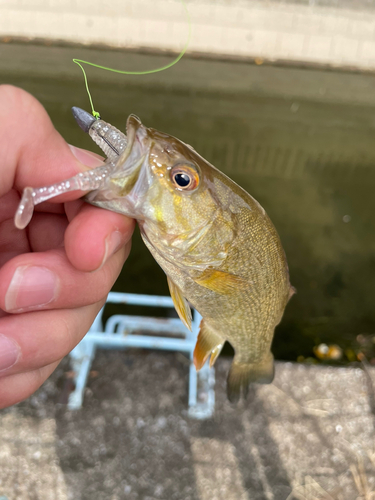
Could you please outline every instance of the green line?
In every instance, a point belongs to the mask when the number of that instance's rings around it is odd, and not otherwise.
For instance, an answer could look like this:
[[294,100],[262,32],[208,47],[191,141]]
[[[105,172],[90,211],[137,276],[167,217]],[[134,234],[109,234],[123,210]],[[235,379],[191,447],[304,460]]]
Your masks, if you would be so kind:
[[73,59],[73,62],[77,64],[81,69],[83,73],[84,77],[86,90],[88,95],[92,111],[93,116],[98,119],[100,118],[100,114],[96,111],[94,109],[92,98],[89,89],[87,77],[84,69],[82,64],[86,64],[97,68],[121,74],[132,75],[143,75],[155,73],[163,71],[170,68],[179,62],[184,55],[189,45],[191,37],[191,22],[190,15],[184,0],[179,0],[182,4],[185,11],[188,23],[188,37],[184,47],[176,59],[164,66],[155,69],[143,71],[131,71],[119,70],[95,64],[88,61],[77,59]]

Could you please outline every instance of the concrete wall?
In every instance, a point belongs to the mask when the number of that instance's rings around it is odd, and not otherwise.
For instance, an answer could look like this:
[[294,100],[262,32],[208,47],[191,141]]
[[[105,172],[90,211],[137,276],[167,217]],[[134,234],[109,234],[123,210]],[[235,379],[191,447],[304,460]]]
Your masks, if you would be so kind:
[[[291,61],[296,63],[319,64],[368,70],[375,70],[375,11],[371,2],[345,0],[344,7],[334,6],[338,3],[334,0],[324,2],[317,0],[308,0],[297,2],[233,0],[229,1],[186,0],[192,22],[192,36],[188,51],[228,57],[253,58],[271,60]],[[87,44],[100,43],[117,47],[159,49],[179,52],[187,40],[188,28],[184,8],[179,0],[35,0],[31,1],[17,0],[0,0],[0,38],[15,37],[47,38]]]

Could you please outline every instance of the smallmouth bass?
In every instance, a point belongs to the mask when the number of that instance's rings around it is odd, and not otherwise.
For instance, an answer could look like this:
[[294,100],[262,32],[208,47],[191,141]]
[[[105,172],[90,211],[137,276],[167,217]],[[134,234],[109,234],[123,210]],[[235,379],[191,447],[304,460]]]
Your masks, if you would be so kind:
[[97,120],[79,108],[72,109],[78,123],[104,151],[108,158],[104,165],[52,186],[37,188],[25,188],[15,221],[17,227],[24,228],[31,218],[34,205],[65,192],[80,189],[89,193],[84,197],[88,203],[132,217],[138,221],[142,238],[149,250],[166,274],[171,295],[180,318],[187,327],[191,329],[190,303],[203,317],[194,354],[194,364],[199,371],[210,355],[210,365],[214,364],[225,342],[229,341],[236,352],[228,376],[227,390],[230,401],[237,401],[242,395],[246,397],[250,382],[270,383],[274,376],[273,356],[270,349],[276,325],[280,322],[286,305],[294,290],[290,285],[287,261],[278,235],[271,221],[260,204],[238,185],[204,159],[191,147],[174,137],[145,126],[133,114],[128,117],[126,135],[103,121]]

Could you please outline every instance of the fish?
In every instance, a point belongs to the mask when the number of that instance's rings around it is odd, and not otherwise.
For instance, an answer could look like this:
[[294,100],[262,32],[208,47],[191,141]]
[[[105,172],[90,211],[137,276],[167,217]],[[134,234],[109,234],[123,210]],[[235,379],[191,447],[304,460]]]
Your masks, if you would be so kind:
[[15,225],[21,229],[26,226],[32,215],[34,205],[68,191],[79,189],[88,192],[84,198],[90,204],[129,216],[137,220],[144,243],[166,274],[170,292],[177,312],[183,323],[190,329],[192,324],[191,305],[201,314],[202,318],[193,358],[196,369],[200,370],[208,358],[212,367],[227,340],[233,346],[234,356],[227,379],[227,394],[230,401],[235,403],[242,397],[246,398],[251,383],[271,383],[274,377],[274,360],[271,350],[275,327],[280,323],[287,303],[296,290],[290,284],[287,260],[277,231],[262,206],[241,187],[198,154],[193,147],[174,137],[143,125],[138,117],[131,115],[127,118],[126,134],[107,123],[78,108],[73,108],[73,113],[79,125],[102,149],[108,158],[104,165],[52,186],[37,188],[26,187],[15,217]]

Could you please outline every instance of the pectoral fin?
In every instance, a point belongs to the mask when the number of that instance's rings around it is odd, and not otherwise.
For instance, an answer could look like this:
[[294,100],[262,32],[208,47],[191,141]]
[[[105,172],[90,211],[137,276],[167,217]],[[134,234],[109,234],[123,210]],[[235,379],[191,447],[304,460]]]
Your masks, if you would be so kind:
[[197,371],[198,371],[202,368],[208,357],[212,351],[214,357],[210,364],[212,366],[216,359],[219,354],[223,344],[223,339],[205,325],[204,320],[202,320],[200,325],[200,329],[197,341],[194,352],[193,360]]
[[232,293],[247,283],[242,277],[226,272],[213,269],[206,269],[199,277],[193,278],[196,283],[200,285],[216,292],[223,295]]
[[167,275],[167,279],[170,292],[176,310],[181,320],[186,327],[191,331],[192,329],[192,318],[190,306],[182,294],[181,290],[175,284]]

